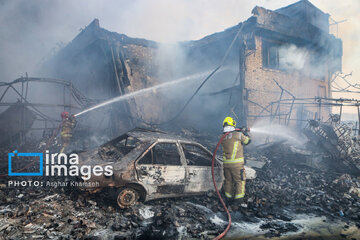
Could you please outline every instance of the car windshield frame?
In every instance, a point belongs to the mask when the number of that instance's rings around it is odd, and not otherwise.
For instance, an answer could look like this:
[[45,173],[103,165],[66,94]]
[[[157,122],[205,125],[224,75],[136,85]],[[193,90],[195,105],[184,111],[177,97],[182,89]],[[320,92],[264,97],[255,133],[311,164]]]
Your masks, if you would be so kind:
[[[156,139],[144,152],[139,155],[135,162],[135,166],[142,165],[165,166],[172,166],[185,167],[186,165],[186,160],[178,140],[168,139]],[[157,145],[162,143],[169,144],[175,144],[178,153],[180,158],[180,165],[163,164],[151,163],[139,163],[140,160],[149,152]]]
[[[128,134],[124,134],[103,144],[98,147],[98,154],[103,161],[108,162],[117,162],[134,150],[138,146],[143,142],[139,139]],[[129,137],[133,138],[136,140],[136,144],[133,145],[135,146],[131,146],[130,149],[121,149],[120,146],[116,145],[124,140],[125,140],[125,142],[123,147],[125,148],[129,148],[128,143],[128,141]],[[111,155],[109,157],[107,154],[110,150],[111,151],[115,152]]]

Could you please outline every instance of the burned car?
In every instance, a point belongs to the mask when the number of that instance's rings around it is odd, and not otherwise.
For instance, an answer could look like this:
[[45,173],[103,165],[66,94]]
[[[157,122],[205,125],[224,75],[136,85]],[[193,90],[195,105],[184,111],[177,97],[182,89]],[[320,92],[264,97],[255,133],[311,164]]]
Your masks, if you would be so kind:
[[[202,145],[196,142],[183,138],[172,136],[162,132],[158,132],[141,129],[134,129],[102,145],[97,149],[86,152],[79,153],[80,163],[84,165],[109,165],[113,166],[113,176],[92,176],[86,182],[98,182],[98,186],[94,187],[87,187],[86,190],[96,191],[109,187],[117,189],[117,203],[121,208],[132,206],[138,201],[146,201],[154,199],[172,197],[177,197],[204,193],[214,189],[211,172],[212,153]],[[219,189],[222,187],[223,179],[222,163],[220,158],[217,157],[215,163],[215,179]]]

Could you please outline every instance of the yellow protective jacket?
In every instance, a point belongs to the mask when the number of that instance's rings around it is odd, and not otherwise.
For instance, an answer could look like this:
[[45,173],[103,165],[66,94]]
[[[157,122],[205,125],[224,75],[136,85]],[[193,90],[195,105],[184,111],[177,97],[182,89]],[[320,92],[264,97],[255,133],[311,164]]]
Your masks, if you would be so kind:
[[66,138],[71,138],[72,136],[73,128],[75,127],[76,123],[76,122],[75,118],[65,118],[67,119],[63,120],[61,130],[61,137]]
[[243,145],[247,145],[251,139],[247,136],[246,136],[241,132],[236,131],[232,131],[226,136],[222,142],[223,153],[223,157],[224,167],[243,167],[244,165],[244,158]]

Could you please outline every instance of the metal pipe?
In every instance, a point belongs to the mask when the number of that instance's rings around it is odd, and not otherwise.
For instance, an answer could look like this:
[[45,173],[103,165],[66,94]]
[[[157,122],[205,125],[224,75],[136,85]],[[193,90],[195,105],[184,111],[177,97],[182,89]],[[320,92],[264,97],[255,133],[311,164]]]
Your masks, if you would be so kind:
[[339,121],[341,122],[342,112],[343,104],[341,104],[340,109],[340,115],[339,113],[340,117],[339,115],[340,119]]
[[360,135],[360,112],[359,105],[357,105],[358,117],[359,126],[358,124],[359,128],[358,126],[359,129],[358,130],[358,135]]

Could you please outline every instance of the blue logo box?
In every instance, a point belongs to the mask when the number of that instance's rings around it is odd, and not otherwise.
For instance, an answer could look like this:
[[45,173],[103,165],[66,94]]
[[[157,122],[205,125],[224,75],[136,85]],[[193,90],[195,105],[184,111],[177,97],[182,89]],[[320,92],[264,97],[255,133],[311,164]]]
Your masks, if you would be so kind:
[[[43,153],[18,153],[16,149],[13,153],[9,153],[8,156],[8,175],[11,176],[43,176]],[[33,173],[31,172],[12,172],[12,157],[15,157],[16,155],[19,157],[39,157],[40,159],[40,171],[38,172]]]

